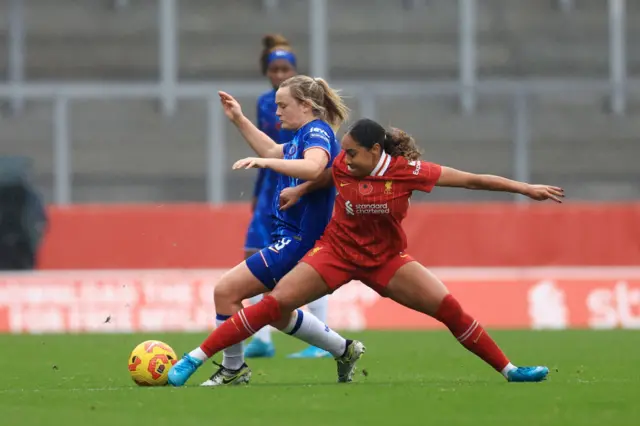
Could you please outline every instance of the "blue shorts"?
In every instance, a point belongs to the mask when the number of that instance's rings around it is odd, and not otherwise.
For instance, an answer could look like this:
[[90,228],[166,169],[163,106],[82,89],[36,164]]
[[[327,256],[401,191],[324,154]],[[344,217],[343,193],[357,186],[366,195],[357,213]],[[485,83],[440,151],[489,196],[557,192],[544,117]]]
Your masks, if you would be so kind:
[[271,235],[272,219],[270,214],[266,214],[257,210],[254,213],[247,232],[244,249],[247,251],[255,251],[260,250],[270,245],[272,241]]
[[269,290],[273,290],[279,280],[297,265],[298,261],[313,247],[313,243],[305,243],[294,237],[282,237],[276,242],[254,254],[246,260],[246,264],[255,277],[259,279]]

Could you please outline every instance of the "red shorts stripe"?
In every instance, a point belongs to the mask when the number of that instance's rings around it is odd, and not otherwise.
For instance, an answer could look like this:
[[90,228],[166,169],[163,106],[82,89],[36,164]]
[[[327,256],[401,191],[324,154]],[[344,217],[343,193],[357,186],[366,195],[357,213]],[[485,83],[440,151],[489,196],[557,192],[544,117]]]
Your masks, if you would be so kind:
[[343,285],[353,280],[359,280],[379,293],[383,295],[384,289],[389,283],[399,268],[408,263],[414,261],[411,256],[403,252],[394,255],[390,257],[382,256],[380,258],[388,260],[377,266],[369,268],[363,268],[353,262],[343,258],[338,255],[329,244],[319,241],[314,248],[309,251],[301,260],[315,269],[321,276],[331,291],[335,291]]

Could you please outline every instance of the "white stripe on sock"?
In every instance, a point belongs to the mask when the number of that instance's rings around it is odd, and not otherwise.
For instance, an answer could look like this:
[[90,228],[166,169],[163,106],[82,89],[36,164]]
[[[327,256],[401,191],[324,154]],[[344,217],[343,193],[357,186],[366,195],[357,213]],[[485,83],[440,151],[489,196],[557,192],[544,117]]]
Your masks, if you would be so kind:
[[244,313],[242,309],[241,311],[237,312],[239,313],[239,317],[241,320],[243,324],[243,325],[248,332],[252,334],[255,334],[255,332],[252,328],[248,322]]
[[461,343],[471,336],[472,334],[478,326],[479,324],[474,319],[474,321],[468,329],[461,336],[457,338],[460,343],[461,341]]

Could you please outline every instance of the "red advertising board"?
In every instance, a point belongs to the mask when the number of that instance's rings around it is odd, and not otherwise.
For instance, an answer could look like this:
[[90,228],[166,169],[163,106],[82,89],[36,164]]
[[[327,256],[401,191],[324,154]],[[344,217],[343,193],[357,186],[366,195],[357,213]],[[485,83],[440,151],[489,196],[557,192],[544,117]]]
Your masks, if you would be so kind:
[[[214,323],[213,288],[225,269],[204,269],[200,270],[115,270],[93,271],[47,271],[31,273],[0,274],[0,333],[57,333],[163,331],[200,331],[210,329]],[[466,310],[488,327],[513,329],[618,328],[640,328],[640,268],[433,268],[434,272],[444,281]],[[333,328],[350,330],[371,329],[428,329],[440,327],[437,322],[426,316],[413,312],[382,297],[359,282],[352,282],[330,296],[328,324]]]

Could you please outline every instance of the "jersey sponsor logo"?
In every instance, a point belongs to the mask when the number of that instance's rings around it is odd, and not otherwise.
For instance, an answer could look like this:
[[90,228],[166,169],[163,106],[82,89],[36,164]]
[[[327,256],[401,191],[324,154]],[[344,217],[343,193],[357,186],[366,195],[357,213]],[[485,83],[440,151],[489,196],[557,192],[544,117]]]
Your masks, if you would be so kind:
[[365,195],[366,195],[370,194],[373,190],[373,185],[370,183],[366,182],[362,182],[360,183],[359,183],[358,187],[360,194]]
[[324,129],[316,127],[313,127],[309,129],[308,137],[309,139],[313,139],[315,138],[320,139],[326,142],[326,143],[330,143],[331,141],[331,137]]
[[372,204],[356,204],[356,214],[389,214],[390,210],[387,203],[376,203]]
[[350,201],[346,201],[345,204],[345,208],[348,215],[355,215],[355,214],[352,203]]
[[358,215],[375,214],[389,214],[390,210],[387,203],[356,204],[354,209],[354,205],[348,199],[345,203],[345,209],[347,214],[352,216],[358,214]]
[[324,129],[316,127],[312,127],[309,132],[312,133],[319,133],[329,138],[329,135]]
[[393,190],[393,186],[392,188],[393,182],[390,180],[385,182],[385,186],[384,193],[385,195],[389,195],[392,194]]
[[419,161],[410,161],[408,164],[411,166],[415,167],[414,171],[413,172],[414,175],[419,175],[421,166],[421,162]]

